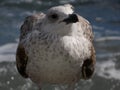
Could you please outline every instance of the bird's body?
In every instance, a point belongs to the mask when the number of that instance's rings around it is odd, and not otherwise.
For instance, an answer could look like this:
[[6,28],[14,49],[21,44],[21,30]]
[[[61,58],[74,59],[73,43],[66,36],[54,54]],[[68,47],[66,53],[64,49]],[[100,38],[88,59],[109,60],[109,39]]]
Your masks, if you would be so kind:
[[[81,78],[86,79],[90,78],[92,75],[94,71],[95,57],[93,43],[92,45],[93,36],[89,22],[80,16],[76,15],[71,15],[71,17],[76,19],[75,21],[71,19],[66,19],[68,14],[72,14],[74,12],[70,9],[70,5],[63,5],[65,6],[60,6],[53,8],[49,10],[47,15],[40,13],[42,14],[37,14],[27,18],[21,29],[22,34],[21,32],[20,40],[17,51],[17,59],[16,57],[17,62],[17,66],[18,70],[23,77],[27,77],[31,78],[31,80],[38,84],[43,83],[66,84],[69,84],[78,82]],[[56,18],[56,13],[60,14],[59,18],[61,19],[57,20],[47,20],[51,15],[51,13],[55,13],[52,11],[57,11],[52,17],[53,19]],[[64,7],[67,11],[67,8],[69,12],[64,12]],[[61,23],[61,20],[65,22]],[[78,20],[75,18],[78,17]]]
[[[41,33],[37,31],[33,31],[33,33],[31,33],[28,39],[32,39],[31,40],[27,40],[25,44],[26,50],[28,52],[27,54],[29,58],[29,60],[27,64],[26,72],[28,73],[33,80],[37,81],[47,82],[58,83],[70,83],[74,81],[78,80],[76,76],[81,74],[79,71],[82,66],[83,60],[90,56],[90,49],[85,47],[89,47],[90,43],[83,37],[82,36],[80,40],[76,35],[76,37],[68,36],[62,37],[52,36],[52,37],[48,35],[49,36],[41,37]],[[82,49],[85,48],[87,49]],[[67,44],[66,42],[67,40]],[[83,54],[84,52],[84,56]],[[86,54],[86,58],[85,56]],[[35,77],[39,77],[37,78]],[[36,80],[34,79],[36,78]]]

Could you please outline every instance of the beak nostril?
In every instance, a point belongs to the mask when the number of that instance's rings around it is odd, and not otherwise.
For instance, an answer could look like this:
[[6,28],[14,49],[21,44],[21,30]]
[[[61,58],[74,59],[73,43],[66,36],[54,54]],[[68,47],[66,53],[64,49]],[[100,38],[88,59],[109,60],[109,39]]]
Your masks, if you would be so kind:
[[75,23],[79,21],[78,18],[79,17],[75,14],[70,14],[68,15],[70,16],[62,21],[67,23],[65,24],[74,23]]

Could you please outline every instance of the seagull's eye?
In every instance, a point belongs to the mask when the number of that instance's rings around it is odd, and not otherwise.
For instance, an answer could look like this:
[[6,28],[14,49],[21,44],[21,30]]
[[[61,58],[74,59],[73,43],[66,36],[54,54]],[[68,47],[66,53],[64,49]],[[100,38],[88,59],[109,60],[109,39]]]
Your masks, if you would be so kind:
[[56,20],[58,19],[58,15],[56,14],[51,14],[50,17],[51,19]]
[[52,14],[51,17],[53,19],[57,19],[58,17],[58,15],[56,14]]

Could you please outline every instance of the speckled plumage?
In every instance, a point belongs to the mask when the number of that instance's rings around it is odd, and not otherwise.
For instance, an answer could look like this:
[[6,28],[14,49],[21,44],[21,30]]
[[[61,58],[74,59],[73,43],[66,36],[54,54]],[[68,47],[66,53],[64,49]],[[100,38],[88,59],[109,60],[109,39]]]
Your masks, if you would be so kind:
[[[81,79],[87,79],[91,77],[94,71],[95,61],[95,53],[94,48],[92,43],[93,39],[93,36],[92,29],[88,21],[80,16],[76,14],[78,18],[78,21],[68,24],[64,22],[60,21],[66,19],[64,18],[68,18],[69,14],[73,14],[73,10],[71,9],[71,5],[62,5],[64,6],[59,6],[53,7],[49,9],[47,14],[46,15],[42,13],[33,15],[33,16],[28,17],[24,23],[21,28],[21,32],[19,45],[17,51],[16,57],[17,66],[18,70],[23,77],[29,77],[33,81],[36,83],[49,83],[68,84],[75,83]],[[27,61],[24,57],[22,58],[20,57],[25,55],[27,57]],[[55,15],[56,14],[59,15],[58,20]],[[21,53],[24,51],[23,55],[20,54],[20,51],[22,51]],[[27,62],[23,65],[24,61]],[[20,50],[20,47],[22,47],[22,50]],[[55,21],[54,17],[55,18],[57,19]],[[50,17],[52,16],[53,18]]]

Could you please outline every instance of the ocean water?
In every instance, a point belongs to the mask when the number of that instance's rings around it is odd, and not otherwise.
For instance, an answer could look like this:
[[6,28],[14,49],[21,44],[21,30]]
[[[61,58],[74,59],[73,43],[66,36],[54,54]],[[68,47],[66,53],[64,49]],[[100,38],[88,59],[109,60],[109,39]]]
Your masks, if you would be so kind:
[[[24,20],[25,17],[34,13],[40,12],[44,12],[50,7],[66,3],[72,3],[75,8],[75,12],[79,13],[79,14],[87,19],[91,22],[95,36],[94,45],[95,45],[97,62],[96,63],[96,69],[95,74],[93,78],[87,81],[80,81],[77,85],[77,90],[120,90],[120,1],[118,0],[0,0],[0,90],[38,90],[38,87],[28,79],[25,79],[20,76],[16,69],[15,62],[15,56],[16,50],[18,43],[19,33],[19,29]],[[58,86],[48,86],[50,85],[43,87],[43,90],[60,90]]]

